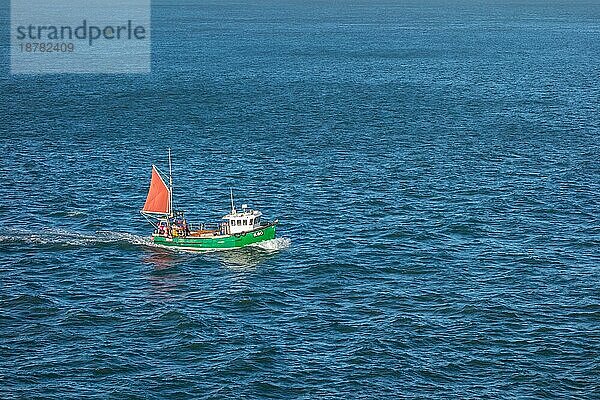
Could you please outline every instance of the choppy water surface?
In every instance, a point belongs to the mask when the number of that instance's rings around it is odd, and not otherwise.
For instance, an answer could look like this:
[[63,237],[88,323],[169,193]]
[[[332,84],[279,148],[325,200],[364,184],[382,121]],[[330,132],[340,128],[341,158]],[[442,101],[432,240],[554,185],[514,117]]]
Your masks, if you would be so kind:
[[[2,76],[0,112],[0,398],[104,398],[387,397],[462,398],[466,397],[595,398],[600,391],[600,163],[599,121],[600,9],[597,4],[564,2],[495,5],[484,3],[287,2],[154,4],[152,76]],[[152,162],[165,166],[167,145],[175,152],[175,199],[198,222],[217,218],[228,209],[228,188],[233,186],[239,199],[282,221],[279,241],[235,252],[196,254],[171,252],[148,245],[149,227],[140,215]]]

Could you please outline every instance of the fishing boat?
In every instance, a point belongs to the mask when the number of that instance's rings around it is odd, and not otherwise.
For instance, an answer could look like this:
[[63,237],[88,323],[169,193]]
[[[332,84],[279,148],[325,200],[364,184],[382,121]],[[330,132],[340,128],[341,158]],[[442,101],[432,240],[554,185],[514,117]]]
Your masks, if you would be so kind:
[[173,209],[173,186],[171,152],[169,148],[168,152],[169,166],[168,176],[163,173],[156,165],[152,165],[152,174],[148,194],[141,213],[154,227],[152,238],[154,244],[176,249],[196,251],[226,250],[239,248],[275,238],[278,219],[271,222],[262,221],[262,213],[257,210],[252,210],[244,203],[239,211],[234,205],[233,190],[230,189],[231,211],[222,217],[222,222],[214,224],[201,224],[195,230],[187,221],[183,212]]

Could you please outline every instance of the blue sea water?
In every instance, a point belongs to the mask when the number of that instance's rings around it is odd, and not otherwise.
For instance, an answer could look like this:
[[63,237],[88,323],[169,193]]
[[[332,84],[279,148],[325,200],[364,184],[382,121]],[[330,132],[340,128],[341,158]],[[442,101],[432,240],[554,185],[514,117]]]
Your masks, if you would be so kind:
[[[591,1],[315,1],[201,1],[153,2],[151,75],[8,75],[8,45],[3,41],[0,97],[0,398],[25,398],[600,398],[600,3]],[[175,202],[187,210],[193,223],[219,218],[228,208],[228,189],[233,186],[237,199],[280,219],[279,241],[266,248],[207,254],[178,253],[148,246],[150,227],[140,215],[153,162],[165,167],[167,146],[174,150]],[[3,1],[1,32],[7,32],[8,5]]]

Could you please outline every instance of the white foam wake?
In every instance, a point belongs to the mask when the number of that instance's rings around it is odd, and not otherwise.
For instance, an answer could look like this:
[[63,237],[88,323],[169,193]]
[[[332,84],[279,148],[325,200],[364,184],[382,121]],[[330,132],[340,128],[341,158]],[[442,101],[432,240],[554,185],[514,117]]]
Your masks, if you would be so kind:
[[260,248],[264,250],[273,251],[277,251],[285,249],[291,247],[291,239],[282,237],[256,243],[251,245],[251,246]]
[[100,240],[104,240],[108,243],[119,242],[124,242],[135,245],[153,245],[152,239],[149,235],[145,236],[136,235],[124,232],[97,231],[95,237]]
[[135,245],[153,245],[150,237],[135,235],[129,233],[100,231],[94,234],[90,233],[76,232],[58,228],[51,228],[38,230],[14,229],[8,230],[9,235],[0,236],[0,242],[8,242],[28,244],[70,246],[89,246],[107,244],[118,244],[123,243]]

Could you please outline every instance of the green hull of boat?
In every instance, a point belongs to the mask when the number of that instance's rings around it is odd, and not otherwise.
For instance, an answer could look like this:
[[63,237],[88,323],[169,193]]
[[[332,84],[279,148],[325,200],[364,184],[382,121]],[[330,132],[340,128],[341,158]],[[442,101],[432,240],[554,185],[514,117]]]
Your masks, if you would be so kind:
[[153,242],[157,245],[170,247],[185,250],[202,251],[219,250],[223,250],[239,248],[252,244],[268,240],[274,239],[276,232],[276,226],[273,224],[249,232],[233,235],[226,235],[210,237],[177,237],[169,238],[162,236],[153,236]]

